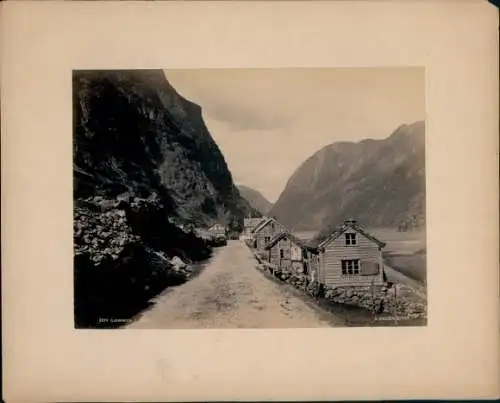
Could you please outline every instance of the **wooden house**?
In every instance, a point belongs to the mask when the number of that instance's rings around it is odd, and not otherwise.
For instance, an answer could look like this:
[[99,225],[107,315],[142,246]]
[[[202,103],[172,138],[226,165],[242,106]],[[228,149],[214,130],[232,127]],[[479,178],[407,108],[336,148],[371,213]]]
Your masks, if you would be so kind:
[[319,282],[328,287],[347,286],[359,286],[382,285],[384,281],[382,253],[385,243],[377,239],[363,230],[355,220],[346,220],[343,225],[324,240],[318,245],[319,259]]
[[208,230],[200,228],[197,228],[195,231],[196,236],[200,238],[205,240],[209,240],[213,238],[213,236]]
[[289,270],[295,273],[307,275],[309,272],[309,265],[314,261],[310,258],[313,256],[317,256],[315,250],[304,241],[296,237],[287,231],[284,231],[274,236],[265,247],[268,252],[268,261],[281,270]]
[[227,228],[223,224],[217,223],[208,229],[208,232],[214,237],[221,235],[226,236],[227,232]]
[[250,238],[252,235],[252,231],[264,220],[268,218],[266,217],[259,217],[257,218],[244,218],[244,226],[242,236],[246,238]]
[[252,232],[253,246],[261,252],[265,253],[265,247],[270,241],[272,237],[280,233],[285,231],[285,227],[281,224],[275,219],[271,217],[264,220],[258,225],[254,228]]

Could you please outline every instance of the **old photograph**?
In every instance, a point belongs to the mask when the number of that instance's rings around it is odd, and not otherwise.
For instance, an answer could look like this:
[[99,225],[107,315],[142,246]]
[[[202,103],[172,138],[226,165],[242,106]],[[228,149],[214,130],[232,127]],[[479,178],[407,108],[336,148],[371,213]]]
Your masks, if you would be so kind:
[[78,328],[131,329],[305,328],[400,326],[427,326],[427,282],[425,140],[425,72],[422,67],[378,68],[313,68],[153,70],[73,70],[74,327]]

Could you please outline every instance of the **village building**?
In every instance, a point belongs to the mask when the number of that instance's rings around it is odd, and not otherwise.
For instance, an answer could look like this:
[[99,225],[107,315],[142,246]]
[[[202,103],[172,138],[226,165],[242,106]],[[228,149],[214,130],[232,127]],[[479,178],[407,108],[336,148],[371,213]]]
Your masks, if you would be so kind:
[[318,245],[319,259],[319,282],[325,286],[332,288],[340,286],[359,286],[384,285],[384,276],[382,254],[385,243],[377,239],[363,230],[355,220],[346,220],[343,225],[324,240]]
[[285,227],[281,224],[274,218],[271,217],[264,220],[258,225],[254,229],[252,232],[253,246],[254,247],[262,252],[266,252],[265,247],[270,241],[272,237],[280,233],[285,231]]
[[200,228],[196,228],[195,231],[196,236],[204,240],[210,240],[214,237],[213,236],[208,230]]
[[208,232],[213,236],[211,237],[221,236],[219,235],[226,236],[227,234],[227,227],[222,224],[218,223],[217,223],[208,229]]
[[266,219],[268,218],[266,217],[260,217],[256,218],[244,218],[244,226],[243,231],[241,235],[246,239],[247,239],[251,238],[252,234],[252,232],[260,223]]
[[284,231],[274,236],[265,247],[265,250],[269,251],[268,256],[268,261],[277,268],[281,270],[288,270],[298,274],[308,275],[311,266],[316,264],[312,257],[317,255],[315,249],[310,246],[304,241],[296,237],[287,231]]

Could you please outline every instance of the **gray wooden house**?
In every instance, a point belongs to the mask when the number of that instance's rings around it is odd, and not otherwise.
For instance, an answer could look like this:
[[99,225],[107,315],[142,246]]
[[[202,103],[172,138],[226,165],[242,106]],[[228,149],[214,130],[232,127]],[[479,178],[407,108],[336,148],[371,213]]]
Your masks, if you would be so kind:
[[258,225],[253,229],[252,234],[253,246],[260,251],[265,254],[265,247],[270,241],[272,237],[285,231],[285,227],[281,224],[275,219],[271,217],[264,220]]
[[267,219],[267,217],[249,218],[251,217],[247,218],[244,218],[244,226],[242,234],[242,236],[246,238],[250,238],[252,234],[252,231],[263,221]]
[[266,245],[264,249],[268,251],[268,261],[281,270],[289,270],[295,273],[307,275],[309,271],[309,266],[312,261],[310,261],[310,257],[316,255],[315,250],[304,241],[296,237],[286,230],[274,236]]
[[335,231],[317,246],[319,254],[319,282],[328,287],[345,286],[359,286],[382,285],[384,281],[382,251],[385,246],[385,243],[377,239],[362,229],[355,220],[346,220],[342,226]]
[[208,232],[213,236],[211,237],[222,236],[220,235],[226,236],[228,230],[226,226],[222,224],[218,223],[216,224],[215,224],[208,229]]

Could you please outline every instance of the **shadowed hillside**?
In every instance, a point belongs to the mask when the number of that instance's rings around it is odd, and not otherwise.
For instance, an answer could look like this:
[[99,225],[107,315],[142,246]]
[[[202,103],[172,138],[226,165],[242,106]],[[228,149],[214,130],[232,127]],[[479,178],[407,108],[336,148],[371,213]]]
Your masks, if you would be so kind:
[[211,248],[191,231],[180,229],[186,227],[207,226],[219,221],[236,230],[241,229],[244,215],[253,210],[239,194],[222,154],[205,126],[199,106],[181,97],[169,83],[161,70],[116,71],[75,71],[73,75],[74,131],[73,153],[75,218],[74,224],[75,264],[75,310],[77,326],[95,326],[99,317],[130,317],[138,307],[167,286],[181,283],[189,277],[189,270],[176,268],[170,261],[176,256],[187,262],[201,260],[210,256]]

